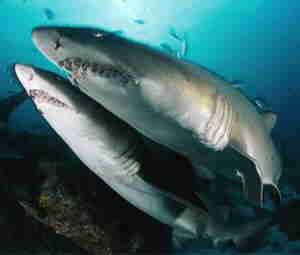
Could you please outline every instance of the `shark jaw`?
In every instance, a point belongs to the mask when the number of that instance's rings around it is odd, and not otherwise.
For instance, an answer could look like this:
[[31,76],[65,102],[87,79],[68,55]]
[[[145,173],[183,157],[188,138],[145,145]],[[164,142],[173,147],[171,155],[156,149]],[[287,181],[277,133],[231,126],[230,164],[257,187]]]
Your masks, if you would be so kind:
[[[55,108],[70,109],[71,111],[72,107],[68,105],[69,99],[62,94],[63,93],[58,93],[60,88],[55,87],[47,85],[47,73],[39,69],[35,69],[29,66],[20,64],[15,64],[15,71],[18,78],[22,84],[25,90],[28,95],[33,101],[38,109],[42,109],[45,105],[49,106],[53,106]],[[62,80],[57,76],[53,75],[53,80],[57,79],[58,82]],[[44,80],[42,77],[43,73],[46,75]]]

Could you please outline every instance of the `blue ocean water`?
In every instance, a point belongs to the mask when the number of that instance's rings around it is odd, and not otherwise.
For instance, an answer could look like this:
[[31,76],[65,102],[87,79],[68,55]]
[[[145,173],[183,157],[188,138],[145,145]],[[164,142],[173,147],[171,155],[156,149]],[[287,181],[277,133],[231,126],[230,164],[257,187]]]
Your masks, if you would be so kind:
[[[80,26],[98,28],[117,33],[124,37],[129,38],[203,65],[232,81],[241,81],[241,89],[252,98],[262,98],[272,110],[278,114],[278,122],[273,133],[275,141],[279,143],[290,161],[296,161],[300,150],[298,145],[300,125],[300,116],[298,112],[300,108],[300,35],[299,31],[300,15],[300,4],[298,0],[281,1],[261,0],[236,1],[230,0],[146,0],[9,0],[0,0],[0,99],[5,97],[21,90],[11,67],[15,62],[29,64],[58,72],[55,66],[48,62],[35,47],[31,40],[31,32],[35,27],[44,26]],[[32,132],[48,132],[45,123],[28,100],[13,115],[10,121],[11,127],[18,130],[26,130]]]

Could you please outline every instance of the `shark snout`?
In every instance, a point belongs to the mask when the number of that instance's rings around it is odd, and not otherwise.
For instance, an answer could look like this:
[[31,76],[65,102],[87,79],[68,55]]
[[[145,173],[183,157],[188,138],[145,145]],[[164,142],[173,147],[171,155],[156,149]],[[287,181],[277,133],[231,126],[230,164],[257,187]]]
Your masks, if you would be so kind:
[[57,51],[61,46],[62,48],[61,40],[61,36],[59,32],[59,28],[51,27],[41,27],[34,29],[32,32],[32,39],[37,48],[47,56],[55,60],[58,56]]
[[15,72],[17,77],[25,89],[27,93],[30,88],[31,83],[34,78],[34,71],[32,67],[26,65],[20,64],[15,64]]

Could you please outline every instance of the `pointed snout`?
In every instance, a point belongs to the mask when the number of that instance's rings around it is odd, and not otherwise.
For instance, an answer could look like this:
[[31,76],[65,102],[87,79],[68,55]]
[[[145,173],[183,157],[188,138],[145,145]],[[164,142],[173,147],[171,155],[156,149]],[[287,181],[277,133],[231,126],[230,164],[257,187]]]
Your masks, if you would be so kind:
[[23,86],[26,91],[28,90],[32,80],[33,80],[34,76],[34,72],[33,68],[27,65],[19,64],[15,64],[14,69],[15,67],[15,72],[17,77]]
[[61,29],[54,27],[41,27],[34,29],[32,32],[32,39],[37,48],[44,54],[48,57],[54,59],[58,58],[57,57],[57,51],[61,46],[60,38],[61,38],[59,31]]

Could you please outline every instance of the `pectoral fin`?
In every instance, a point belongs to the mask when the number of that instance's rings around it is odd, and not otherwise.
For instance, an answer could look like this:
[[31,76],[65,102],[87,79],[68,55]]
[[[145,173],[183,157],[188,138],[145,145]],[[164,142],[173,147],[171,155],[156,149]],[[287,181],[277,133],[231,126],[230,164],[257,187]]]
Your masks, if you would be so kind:
[[247,198],[254,203],[260,207],[262,207],[263,201],[263,184],[261,179],[257,171],[252,170],[254,169],[245,170],[243,168],[243,172],[239,171],[238,169],[237,174],[240,178],[241,178],[243,186],[243,191]]

